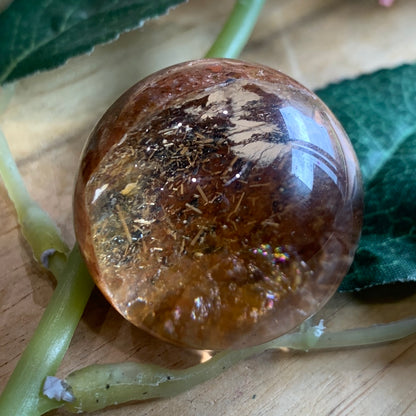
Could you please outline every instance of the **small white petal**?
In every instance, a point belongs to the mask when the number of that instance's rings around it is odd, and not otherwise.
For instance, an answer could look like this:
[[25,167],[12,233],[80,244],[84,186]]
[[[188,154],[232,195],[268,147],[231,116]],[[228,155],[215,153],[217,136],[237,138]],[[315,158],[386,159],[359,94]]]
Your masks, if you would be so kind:
[[49,398],[61,401],[71,402],[75,400],[73,394],[71,393],[69,385],[64,381],[56,377],[51,376],[47,376],[43,388],[43,394]]

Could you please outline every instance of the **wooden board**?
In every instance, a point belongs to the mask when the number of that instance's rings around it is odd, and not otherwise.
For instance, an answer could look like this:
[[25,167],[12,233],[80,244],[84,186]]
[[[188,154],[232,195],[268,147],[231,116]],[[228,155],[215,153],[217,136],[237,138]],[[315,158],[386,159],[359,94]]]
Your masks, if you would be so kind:
[[[179,7],[160,20],[146,24],[143,29],[123,35],[114,43],[98,47],[91,55],[72,59],[63,68],[33,76],[19,82],[7,111],[0,115],[0,122],[31,193],[58,223],[68,241],[73,242],[71,203],[73,183],[80,153],[88,133],[103,112],[122,91],[139,79],[157,69],[182,60],[201,57],[208,48],[233,5],[233,1],[191,0],[189,4]],[[269,352],[242,362],[218,377],[174,398],[126,405],[95,413],[102,416],[155,415],[274,415],[416,415],[416,336],[400,342],[371,348],[307,353]],[[416,7],[413,0],[400,0],[390,9],[380,8],[375,0],[359,1],[325,0],[269,0],[254,34],[242,57],[283,70],[313,89],[343,78],[416,60]],[[44,310],[54,286],[51,277],[33,262],[30,251],[20,235],[13,208],[0,184],[0,390],[4,386]],[[87,364],[128,360],[147,361],[174,367],[182,367],[198,361],[199,356],[159,342],[133,327],[117,315],[96,290],[92,297],[59,372],[60,377]],[[322,312],[327,327],[334,329],[389,321],[414,315],[415,295],[383,302],[338,294]],[[63,415],[63,411],[54,411],[51,416]]]

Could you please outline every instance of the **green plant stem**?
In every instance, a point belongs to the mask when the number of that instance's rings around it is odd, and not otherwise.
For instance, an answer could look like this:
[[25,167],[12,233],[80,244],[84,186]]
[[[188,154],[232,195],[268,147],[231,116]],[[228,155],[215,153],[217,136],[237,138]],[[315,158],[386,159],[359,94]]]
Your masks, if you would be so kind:
[[[35,258],[51,271],[56,277],[58,284],[35,332],[19,361],[0,398],[0,414],[25,416],[38,415],[62,405],[58,402],[42,397],[42,387],[46,376],[55,373],[67,349],[93,287],[92,282],[77,246],[72,250],[67,261],[68,248],[62,239],[58,228],[52,220],[29,195],[3,134],[0,129],[0,173],[10,198],[15,206],[22,233],[32,248]],[[45,261],[45,251],[52,251]]]
[[226,58],[238,58],[242,50],[250,37],[258,18],[264,4],[266,0],[237,0],[235,4],[232,12],[214,43],[205,56],[207,58],[213,58],[217,57]]
[[48,264],[44,264],[55,276],[58,280],[65,265],[66,259],[69,249],[62,239],[60,231],[50,217],[30,196],[25,186],[22,178],[11,153],[6,140],[0,129],[0,175],[2,178],[10,199],[14,203],[22,233],[32,249],[34,256],[39,263],[42,263],[44,253],[51,249],[55,254],[50,255]]
[[331,332],[325,333],[319,338],[313,348],[318,349],[325,349],[346,348],[367,346],[395,341],[407,337],[416,333],[416,318],[410,318],[386,324],[382,324],[374,325],[370,327],[358,328],[332,333]]
[[91,292],[93,285],[79,251],[78,246],[75,246],[70,255],[62,276],[43,315],[36,331],[21,357],[0,398],[0,415],[36,416],[48,410],[62,406],[59,402],[46,399],[39,400],[43,384],[47,375],[55,374],[68,347]]
[[118,404],[133,400],[144,400],[174,396],[187,390],[199,384],[217,376],[240,361],[267,350],[290,346],[303,350],[311,348],[320,336],[321,326],[307,326],[296,333],[285,335],[268,343],[240,350],[226,351],[215,354],[212,358],[205,362],[186,369],[172,370],[144,363],[129,362],[117,364],[92,365],[76,371],[69,375],[65,380],[71,387],[75,400],[70,403],[65,403],[65,408],[73,413],[95,411],[111,405]]
[[73,413],[95,411],[111,405],[118,404],[134,400],[145,400],[173,396],[189,389],[218,375],[238,362],[242,360],[271,349],[287,348],[305,351],[316,349],[338,348],[376,344],[401,339],[416,332],[416,318],[386,324],[337,332],[325,332],[322,324],[315,326],[305,325],[297,332],[288,334],[262,345],[236,351],[220,352],[207,361],[184,370],[171,370],[157,366],[144,363],[127,362],[120,364],[109,364],[88,366],[69,375],[65,381],[70,385],[75,398],[75,402],[65,403],[65,408]]
[[9,84],[2,85],[0,88],[0,116],[6,110],[14,94],[15,84],[13,83],[7,83]]

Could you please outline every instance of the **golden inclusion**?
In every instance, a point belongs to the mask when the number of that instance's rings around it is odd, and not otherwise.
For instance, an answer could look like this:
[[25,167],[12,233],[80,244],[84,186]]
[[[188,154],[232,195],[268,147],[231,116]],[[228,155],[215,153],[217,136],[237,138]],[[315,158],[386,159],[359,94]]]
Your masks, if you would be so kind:
[[289,331],[318,310],[333,294],[350,266],[360,233],[362,213],[362,191],[357,161],[348,137],[327,107],[311,92],[287,76],[267,67],[222,58],[182,63],[154,74],[132,87],[110,107],[90,136],[82,160],[74,198],[76,235],[90,271],[98,286],[117,310],[132,323],[163,339],[186,347],[215,350],[244,347],[265,342]]

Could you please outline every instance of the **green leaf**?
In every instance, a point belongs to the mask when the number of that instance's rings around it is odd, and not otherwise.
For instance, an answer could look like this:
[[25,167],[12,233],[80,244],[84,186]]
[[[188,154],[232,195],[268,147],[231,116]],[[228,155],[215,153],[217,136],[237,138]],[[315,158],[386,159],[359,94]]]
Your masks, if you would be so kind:
[[351,291],[389,283],[416,281],[416,65],[407,65],[390,70],[384,70],[329,86],[317,92],[339,119],[349,135],[357,153],[362,170],[365,192],[365,208],[364,223],[361,241],[352,268],[339,289]]
[[63,64],[71,57],[92,51],[95,45],[113,40],[122,32],[140,27],[148,19],[156,17],[167,12],[169,8],[184,2],[186,0],[77,0],[73,1],[63,0],[40,0],[35,2],[24,0],[15,0],[0,16],[0,84],[7,83],[42,70],[51,69]]

